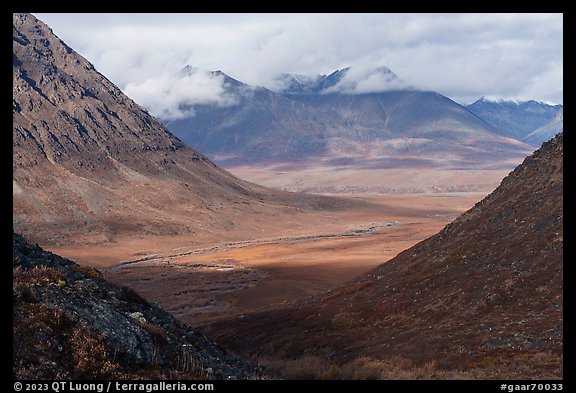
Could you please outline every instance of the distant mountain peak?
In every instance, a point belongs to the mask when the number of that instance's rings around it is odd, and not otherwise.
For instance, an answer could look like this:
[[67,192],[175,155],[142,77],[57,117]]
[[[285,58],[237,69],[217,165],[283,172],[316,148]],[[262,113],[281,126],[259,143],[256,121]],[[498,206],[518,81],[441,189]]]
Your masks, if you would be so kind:
[[247,87],[247,85],[230,76],[221,70],[207,71],[191,65],[186,65],[176,74],[178,78],[184,78],[191,77],[197,75],[202,75],[206,76],[210,78],[221,78],[224,85],[231,85],[235,87]]
[[397,90],[409,88],[401,81],[395,73],[385,66],[379,66],[375,68],[364,68],[360,67],[354,68],[349,66],[341,69],[338,69],[327,75],[310,75],[283,73],[276,77],[274,83],[277,87],[271,89],[277,92],[290,95],[305,94],[325,94],[329,93],[358,94],[369,92],[378,92],[388,90]]
[[394,78],[395,78],[399,77],[391,70],[388,67],[384,66],[380,66],[376,68],[376,72],[383,74],[389,75]]
[[498,96],[482,96],[481,98],[476,101],[476,102],[481,103],[504,104],[512,104],[519,105],[522,101],[516,98],[512,98],[508,97],[509,98]]
[[198,68],[190,65],[187,65],[183,67],[178,73],[179,76],[185,76],[195,74],[197,71],[198,73]]
[[554,107],[560,107],[563,105],[557,105],[547,102],[539,100],[529,99],[521,99],[517,97],[510,97],[494,96],[488,95],[490,96],[483,96],[474,102],[477,103],[500,104],[517,105],[515,106],[524,105],[540,105]]
[[347,67],[342,69],[338,69],[327,75],[311,75],[299,74],[283,73],[276,77],[275,81],[279,87],[276,91],[286,94],[318,94],[327,89],[334,86],[341,81],[343,77],[347,74],[351,67]]
[[248,88],[248,85],[230,76],[224,72],[220,70],[215,70],[217,71],[210,71],[210,75],[213,77],[223,78],[223,83],[225,84],[232,85],[236,87],[241,87]]
[[[547,131],[536,133],[529,138],[531,144],[537,146],[554,135],[553,131],[557,132],[563,127],[558,125],[563,121],[555,121],[556,114],[563,109],[563,105],[552,105],[545,102],[534,100],[521,100],[517,98],[509,98],[493,96],[484,96],[472,103],[466,106],[466,108],[495,128],[499,134],[527,142],[528,135],[544,126]],[[546,128],[548,124],[552,127],[550,131]]]

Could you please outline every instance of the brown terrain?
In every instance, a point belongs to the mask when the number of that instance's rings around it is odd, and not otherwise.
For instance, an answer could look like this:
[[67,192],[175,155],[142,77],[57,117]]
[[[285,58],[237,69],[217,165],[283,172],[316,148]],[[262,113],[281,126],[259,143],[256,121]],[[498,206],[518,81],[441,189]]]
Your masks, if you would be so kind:
[[[536,372],[518,371],[522,377],[557,377],[561,328],[561,266],[562,241],[561,164],[555,156],[549,160],[558,168],[527,166],[531,181],[523,189],[514,182],[518,175],[510,175],[490,199],[475,206],[471,212],[483,211],[475,221],[460,215],[497,187],[508,170],[388,169],[311,168],[296,165],[220,168],[200,153],[190,149],[51,32],[50,28],[29,14],[13,14],[13,230],[47,250],[78,262],[92,274],[136,291],[115,298],[136,297],[137,306],[122,306],[146,314],[150,303],[158,303],[179,320],[193,326],[207,326],[206,332],[242,355],[264,363],[288,377],[335,378],[380,378],[386,374],[364,374],[372,362],[389,367],[394,355],[403,354],[399,365],[435,365],[420,375],[393,368],[408,380],[435,372],[437,378],[494,376],[514,367],[512,356],[519,353]],[[44,286],[36,296],[49,307],[56,289],[64,269],[43,281],[36,274],[19,272],[22,294],[39,279]],[[525,319],[527,304],[515,292],[534,277],[524,293],[537,317]],[[541,174],[547,170],[555,175],[548,205],[541,194],[550,187]],[[516,191],[528,200],[511,211],[506,202]],[[240,373],[228,368],[219,377],[255,375],[239,362]],[[460,265],[481,255],[492,268],[482,269],[477,261],[469,270]],[[520,254],[511,267],[501,266],[500,253]],[[533,259],[534,250],[545,250],[554,264],[544,266],[540,253]],[[544,225],[539,220],[545,214],[556,218],[559,205],[560,219]],[[138,340],[151,344],[153,337],[135,329]],[[101,292],[85,292],[84,283],[73,286],[88,298]],[[486,220],[491,224],[484,236],[476,233]],[[24,324],[35,322],[32,314],[20,313]],[[74,368],[71,362],[61,376],[74,377]],[[467,323],[445,317],[467,314]],[[36,252],[52,261],[57,257],[36,248]],[[156,376],[168,376],[148,360]],[[424,351],[412,345],[417,341],[431,349]],[[512,241],[515,236],[527,246],[522,248]],[[438,272],[447,273],[442,280],[434,279]],[[455,219],[443,232],[425,241]],[[527,206],[543,206],[536,213]],[[461,373],[441,375],[439,370]],[[98,334],[97,345],[106,338]],[[532,197],[525,196],[532,186]]]
[[[100,269],[115,282],[132,286],[149,300],[159,302],[187,322],[197,323],[324,290],[367,270],[432,234],[478,200],[483,194],[462,194],[462,199],[435,195],[338,198],[268,189],[244,181],[217,167],[202,155],[188,148],[142,108],[126,96],[87,61],[55,36],[49,28],[31,15],[15,14],[14,20],[13,67],[13,228],[49,250]],[[376,185],[397,184],[399,178],[377,173],[371,179]],[[484,179],[469,179],[482,185],[480,191],[488,192]],[[337,250],[337,258],[327,258],[323,251]],[[147,262],[127,265],[122,263],[155,257]],[[305,260],[311,272],[297,272]],[[383,237],[388,239],[386,247],[374,240]]]
[[309,377],[346,378],[362,376],[368,370],[372,378],[506,378],[522,379],[563,378],[563,135],[560,134],[529,157],[506,178],[496,190],[435,235],[404,251],[389,261],[347,283],[314,296],[292,302],[281,308],[218,322],[205,329],[212,338],[244,355],[278,367],[285,374],[299,370]]
[[[505,169],[494,169],[490,170],[476,169],[458,170],[420,167],[412,168],[365,169],[352,166],[344,167],[327,167],[315,162],[302,163],[263,165],[253,166],[247,165],[228,167],[226,169],[240,178],[268,187],[295,192],[307,192],[327,194],[423,194],[477,192],[485,195],[494,190],[511,170]],[[517,165],[522,161],[518,161],[513,165]]]
[[188,148],[142,108],[94,69],[93,65],[59,40],[45,24],[28,14],[14,14],[13,37],[13,221],[15,230],[44,245],[73,244],[109,244],[126,234],[139,238],[185,234],[198,241],[218,239],[232,241],[248,239],[245,234],[260,230],[262,221],[274,222],[280,227],[294,227],[302,211],[336,211],[355,207],[351,201],[273,191],[241,180],[216,166],[200,153]]
[[162,308],[147,302],[131,289],[108,283],[97,270],[77,264],[28,243],[19,235],[13,233],[13,338],[13,377],[17,379],[41,379],[46,380],[85,379],[260,379],[265,377],[260,368],[249,365],[212,342],[200,333],[180,322]]
[[176,236],[168,238],[149,237],[143,240],[121,241],[118,245],[59,247],[51,247],[52,251],[78,261],[99,268],[110,281],[130,286],[149,301],[158,302],[178,318],[194,326],[212,320],[291,300],[297,297],[320,292],[369,270],[433,234],[483,197],[480,193],[454,194],[424,195],[357,196],[353,198],[370,203],[367,208],[327,214],[331,219],[329,224],[314,218],[314,214],[302,215],[303,223],[297,231],[282,231],[267,224],[265,232],[252,232],[250,240],[233,242],[216,241],[204,244],[195,243],[189,236]]

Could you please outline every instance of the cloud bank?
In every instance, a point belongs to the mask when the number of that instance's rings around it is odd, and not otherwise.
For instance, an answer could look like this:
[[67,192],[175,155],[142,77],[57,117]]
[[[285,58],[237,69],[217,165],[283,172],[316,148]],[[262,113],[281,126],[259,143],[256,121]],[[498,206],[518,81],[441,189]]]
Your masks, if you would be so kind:
[[322,93],[362,94],[365,93],[373,93],[386,91],[410,89],[412,87],[397,77],[397,75],[385,66],[381,66],[376,68],[363,65],[359,67],[350,67],[340,82],[334,86],[327,89]]
[[226,90],[223,75],[214,75],[208,72],[197,70],[188,73],[166,74],[147,78],[140,82],[128,82],[124,88],[124,92],[149,110],[153,115],[165,120],[179,119],[194,116],[194,105],[207,104],[222,106],[230,106],[238,103],[238,98]]
[[[51,26],[56,34],[92,62],[98,69],[121,88],[154,104],[159,111],[175,116],[182,115],[177,105],[196,102],[227,102],[216,83],[201,77],[192,78],[181,88],[166,79],[188,64],[207,70],[221,70],[238,80],[252,85],[270,86],[278,74],[295,73],[309,75],[327,74],[352,65],[348,83],[339,87],[357,92],[365,92],[391,88],[390,81],[381,75],[369,75],[368,70],[385,64],[406,84],[419,89],[436,91],[464,104],[471,102],[482,96],[502,96],[556,103],[563,103],[563,14],[129,14],[36,14],[36,16]],[[171,98],[162,92],[175,93],[183,102]],[[198,94],[182,90],[199,89]]]

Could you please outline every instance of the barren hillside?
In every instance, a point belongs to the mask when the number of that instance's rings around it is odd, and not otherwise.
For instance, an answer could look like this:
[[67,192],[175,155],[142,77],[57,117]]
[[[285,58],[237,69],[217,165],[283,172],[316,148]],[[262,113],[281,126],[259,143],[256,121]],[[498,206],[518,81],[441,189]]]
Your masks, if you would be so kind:
[[30,14],[13,14],[13,215],[14,229],[45,245],[107,243],[115,241],[119,235],[142,237],[153,236],[189,235],[197,240],[210,239],[240,240],[253,230],[261,231],[262,220],[276,225],[280,219],[288,227],[296,222],[300,209],[339,208],[350,206],[345,202],[273,191],[242,181],[216,166],[203,155],[185,146],[145,110],[125,95],[86,60],[54,35],[50,28]]
[[[563,135],[560,134],[537,151],[505,178],[496,190],[434,236],[401,253],[390,261],[346,284],[294,303],[284,308],[217,323],[206,328],[210,336],[245,355],[291,362],[317,356],[326,364],[334,364],[343,369],[366,357],[386,367],[400,358],[412,366],[434,368],[427,374],[434,378],[453,378],[461,374],[474,378],[558,378],[562,377],[563,310]],[[379,377],[391,378],[384,368]]]

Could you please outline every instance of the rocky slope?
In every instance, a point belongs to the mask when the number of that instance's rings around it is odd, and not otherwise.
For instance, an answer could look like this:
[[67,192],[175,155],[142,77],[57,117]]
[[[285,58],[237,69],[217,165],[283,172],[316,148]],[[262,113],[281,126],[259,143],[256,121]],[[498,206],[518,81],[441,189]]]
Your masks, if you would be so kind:
[[120,234],[130,234],[134,236],[188,234],[198,239],[231,236],[247,233],[261,225],[250,218],[277,220],[279,213],[286,217],[302,208],[318,208],[324,199],[272,191],[244,182],[216,166],[203,155],[187,147],[146,111],[124,94],[85,59],[56,37],[50,28],[30,14],[13,14],[13,221],[15,230],[44,245],[77,242],[82,244],[114,242]]
[[[355,85],[344,80],[350,69],[342,69],[331,74],[314,77],[284,74],[281,81],[282,89],[276,92],[264,88],[249,86],[220,73],[225,79],[223,86],[229,96],[236,97],[236,104],[224,107],[216,105],[194,105],[194,116],[182,119],[166,120],[166,126],[187,144],[204,152],[218,163],[230,166],[244,164],[288,162],[312,162],[316,165],[334,166],[349,165],[360,167],[425,167],[478,168],[513,167],[534,150],[529,146],[516,140],[497,135],[492,127],[453,101],[437,93],[414,90],[394,90],[377,93],[356,93],[350,91]],[[389,69],[383,67],[375,73],[394,82],[396,77]]]
[[[206,328],[209,336],[246,356],[268,359],[271,363],[332,364],[332,376],[351,376],[343,371],[362,364],[377,368],[376,378],[428,377],[433,378],[561,378],[563,341],[563,133],[546,143],[505,178],[496,190],[434,236],[401,253],[390,261],[342,286],[284,307],[214,324]],[[326,374],[326,367],[318,366],[314,378]],[[397,364],[407,364],[408,369],[398,370]],[[310,356],[321,359],[311,363]]]
[[19,235],[13,234],[13,375],[15,379],[192,379],[250,379],[263,377],[260,370],[249,366],[210,341],[204,336],[178,321],[158,305],[148,303],[131,290],[107,283],[98,271],[75,263],[29,244]]

